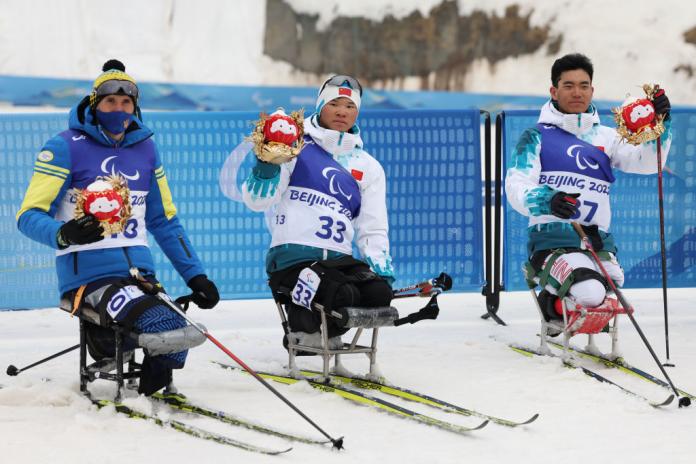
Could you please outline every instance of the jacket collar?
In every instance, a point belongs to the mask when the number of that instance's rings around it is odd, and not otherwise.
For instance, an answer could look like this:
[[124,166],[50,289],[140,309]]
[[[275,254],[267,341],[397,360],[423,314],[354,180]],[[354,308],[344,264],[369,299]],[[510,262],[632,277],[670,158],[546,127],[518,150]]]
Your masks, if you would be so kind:
[[577,114],[568,114],[561,112],[550,99],[542,108],[538,121],[539,124],[553,125],[558,127],[577,136],[583,135],[591,131],[595,125],[600,125],[600,118],[595,106],[591,104],[586,112]]
[[86,105],[82,102],[71,109],[69,116],[69,128],[73,130],[81,131],[100,144],[107,146],[116,146],[125,147],[136,144],[152,136],[153,132],[143,124],[141,120],[135,115],[133,115],[133,120],[127,129],[124,137],[121,141],[117,142],[113,140],[106,135],[98,124],[95,124],[96,120],[88,104]]

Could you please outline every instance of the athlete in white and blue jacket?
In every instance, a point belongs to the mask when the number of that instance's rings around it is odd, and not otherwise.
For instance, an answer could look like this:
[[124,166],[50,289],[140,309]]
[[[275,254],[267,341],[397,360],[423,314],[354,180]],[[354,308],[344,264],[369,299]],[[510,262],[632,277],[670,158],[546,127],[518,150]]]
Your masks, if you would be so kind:
[[[359,128],[355,123],[359,109],[362,90],[357,80],[349,76],[332,76],[320,89],[315,113],[304,121],[305,145],[299,156],[281,165],[265,163],[259,160],[243,186],[244,203],[254,211],[272,211],[270,226],[272,238],[266,262],[267,271],[271,279],[271,287],[275,292],[279,287],[294,288],[300,270],[318,260],[331,267],[340,260],[339,268],[344,275],[351,275],[350,282],[344,282],[330,299],[317,294],[328,306],[388,306],[392,296],[390,285],[395,279],[389,247],[385,173],[379,162],[364,150]],[[318,314],[299,308],[288,313],[291,330],[312,333],[319,329]],[[371,269],[379,278],[357,282],[354,274],[364,274]],[[351,259],[353,242],[367,265]],[[348,330],[331,327],[330,336],[341,334]]]
[[[146,235],[151,233],[181,276],[194,291],[194,301],[201,307],[213,307],[219,299],[217,288],[206,276],[203,267],[178,219],[157,147],[151,137],[153,133],[139,119],[137,84],[118,60],[111,60],[104,64],[104,72],[95,80],[92,93],[70,111],[69,128],[46,142],[36,159],[32,178],[17,216],[18,228],[25,236],[56,249],[56,268],[60,292],[63,298],[74,298],[78,288],[83,287],[84,300],[115,321],[142,333],[158,332],[184,327],[185,321],[155,298],[145,294],[130,280],[130,268],[137,268],[142,275],[154,280],[155,268]],[[99,178],[117,174],[126,179],[130,193],[132,214],[121,233],[103,237],[103,229],[94,216],[75,217],[76,193]],[[182,368],[186,354],[182,352],[158,357],[154,361],[147,359],[147,363],[162,361],[165,376],[171,377],[171,368]],[[147,375],[141,381],[141,392],[150,393]],[[91,351],[107,355],[111,345],[100,349],[91,345]]]
[[[552,68],[551,100],[542,107],[537,126],[523,132],[513,153],[512,166],[507,172],[505,186],[508,201],[515,210],[529,217],[528,250],[531,263],[538,272],[548,266],[551,272],[545,289],[552,295],[568,293],[577,303],[587,306],[598,306],[605,298],[606,282],[592,258],[581,252],[580,239],[570,222],[577,222],[583,226],[603,260],[608,272],[617,285],[623,285],[624,275],[615,255],[617,250],[609,230],[611,220],[610,197],[615,168],[629,173],[650,174],[657,172],[657,141],[634,145],[621,140],[615,129],[601,125],[598,113],[591,101],[593,68],[589,59],[583,55],[573,54],[557,59]],[[671,142],[669,101],[662,91],[654,100],[655,113],[665,115],[666,130],[661,137],[663,166],[666,161]],[[558,317],[557,310],[549,316]],[[559,256],[553,250],[563,251]]]

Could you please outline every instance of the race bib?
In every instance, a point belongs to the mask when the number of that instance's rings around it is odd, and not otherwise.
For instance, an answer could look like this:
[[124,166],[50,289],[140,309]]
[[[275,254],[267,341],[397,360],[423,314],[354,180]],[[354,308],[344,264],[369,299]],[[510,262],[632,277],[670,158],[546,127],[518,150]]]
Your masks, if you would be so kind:
[[135,285],[129,285],[122,288],[115,294],[112,297],[107,305],[107,313],[116,321],[117,316],[129,302],[145,294]]
[[313,300],[317,291],[321,280],[317,273],[309,268],[304,268],[300,273],[296,284],[291,294],[293,303],[311,310],[311,303]]

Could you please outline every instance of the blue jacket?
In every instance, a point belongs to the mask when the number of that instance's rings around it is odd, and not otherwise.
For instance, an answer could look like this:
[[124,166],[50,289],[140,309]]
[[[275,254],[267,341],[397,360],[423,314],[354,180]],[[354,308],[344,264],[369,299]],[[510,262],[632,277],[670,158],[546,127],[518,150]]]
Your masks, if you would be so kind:
[[[47,141],[35,161],[33,175],[17,217],[18,228],[27,237],[56,249],[56,269],[61,293],[98,279],[109,277],[128,276],[130,267],[138,267],[144,274],[154,274],[154,265],[146,236],[150,232],[186,283],[193,277],[205,272],[178,218],[157,148],[151,137],[153,133],[135,116],[122,141],[117,144],[103,133],[99,125],[92,124],[93,116],[88,106],[78,105],[70,111],[69,130],[60,133]],[[98,177],[119,174],[127,179],[130,192],[133,214],[122,232],[88,245],[73,245],[63,250],[58,248],[57,233],[63,223],[73,218],[76,199],[76,189],[83,189]]]

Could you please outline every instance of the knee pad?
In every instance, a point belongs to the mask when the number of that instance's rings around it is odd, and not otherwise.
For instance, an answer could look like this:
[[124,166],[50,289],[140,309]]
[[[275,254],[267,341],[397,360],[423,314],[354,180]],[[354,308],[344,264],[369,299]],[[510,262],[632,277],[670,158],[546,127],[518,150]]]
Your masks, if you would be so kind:
[[142,333],[138,335],[137,340],[138,345],[144,349],[151,356],[181,352],[199,345],[205,341],[206,337],[192,326],[176,329],[170,331],[151,333]]
[[348,306],[356,306],[360,303],[361,293],[357,286],[352,283],[345,283],[339,286],[333,298],[329,297],[331,302],[328,306],[330,308],[340,308]]
[[595,279],[587,279],[572,285],[569,290],[570,295],[571,295],[577,304],[588,307],[595,307],[601,305],[606,296],[606,289],[604,283]]
[[399,315],[397,309],[389,306],[379,307],[355,307],[347,306],[334,311],[341,316],[335,323],[342,328],[373,328],[385,326],[393,326]]

